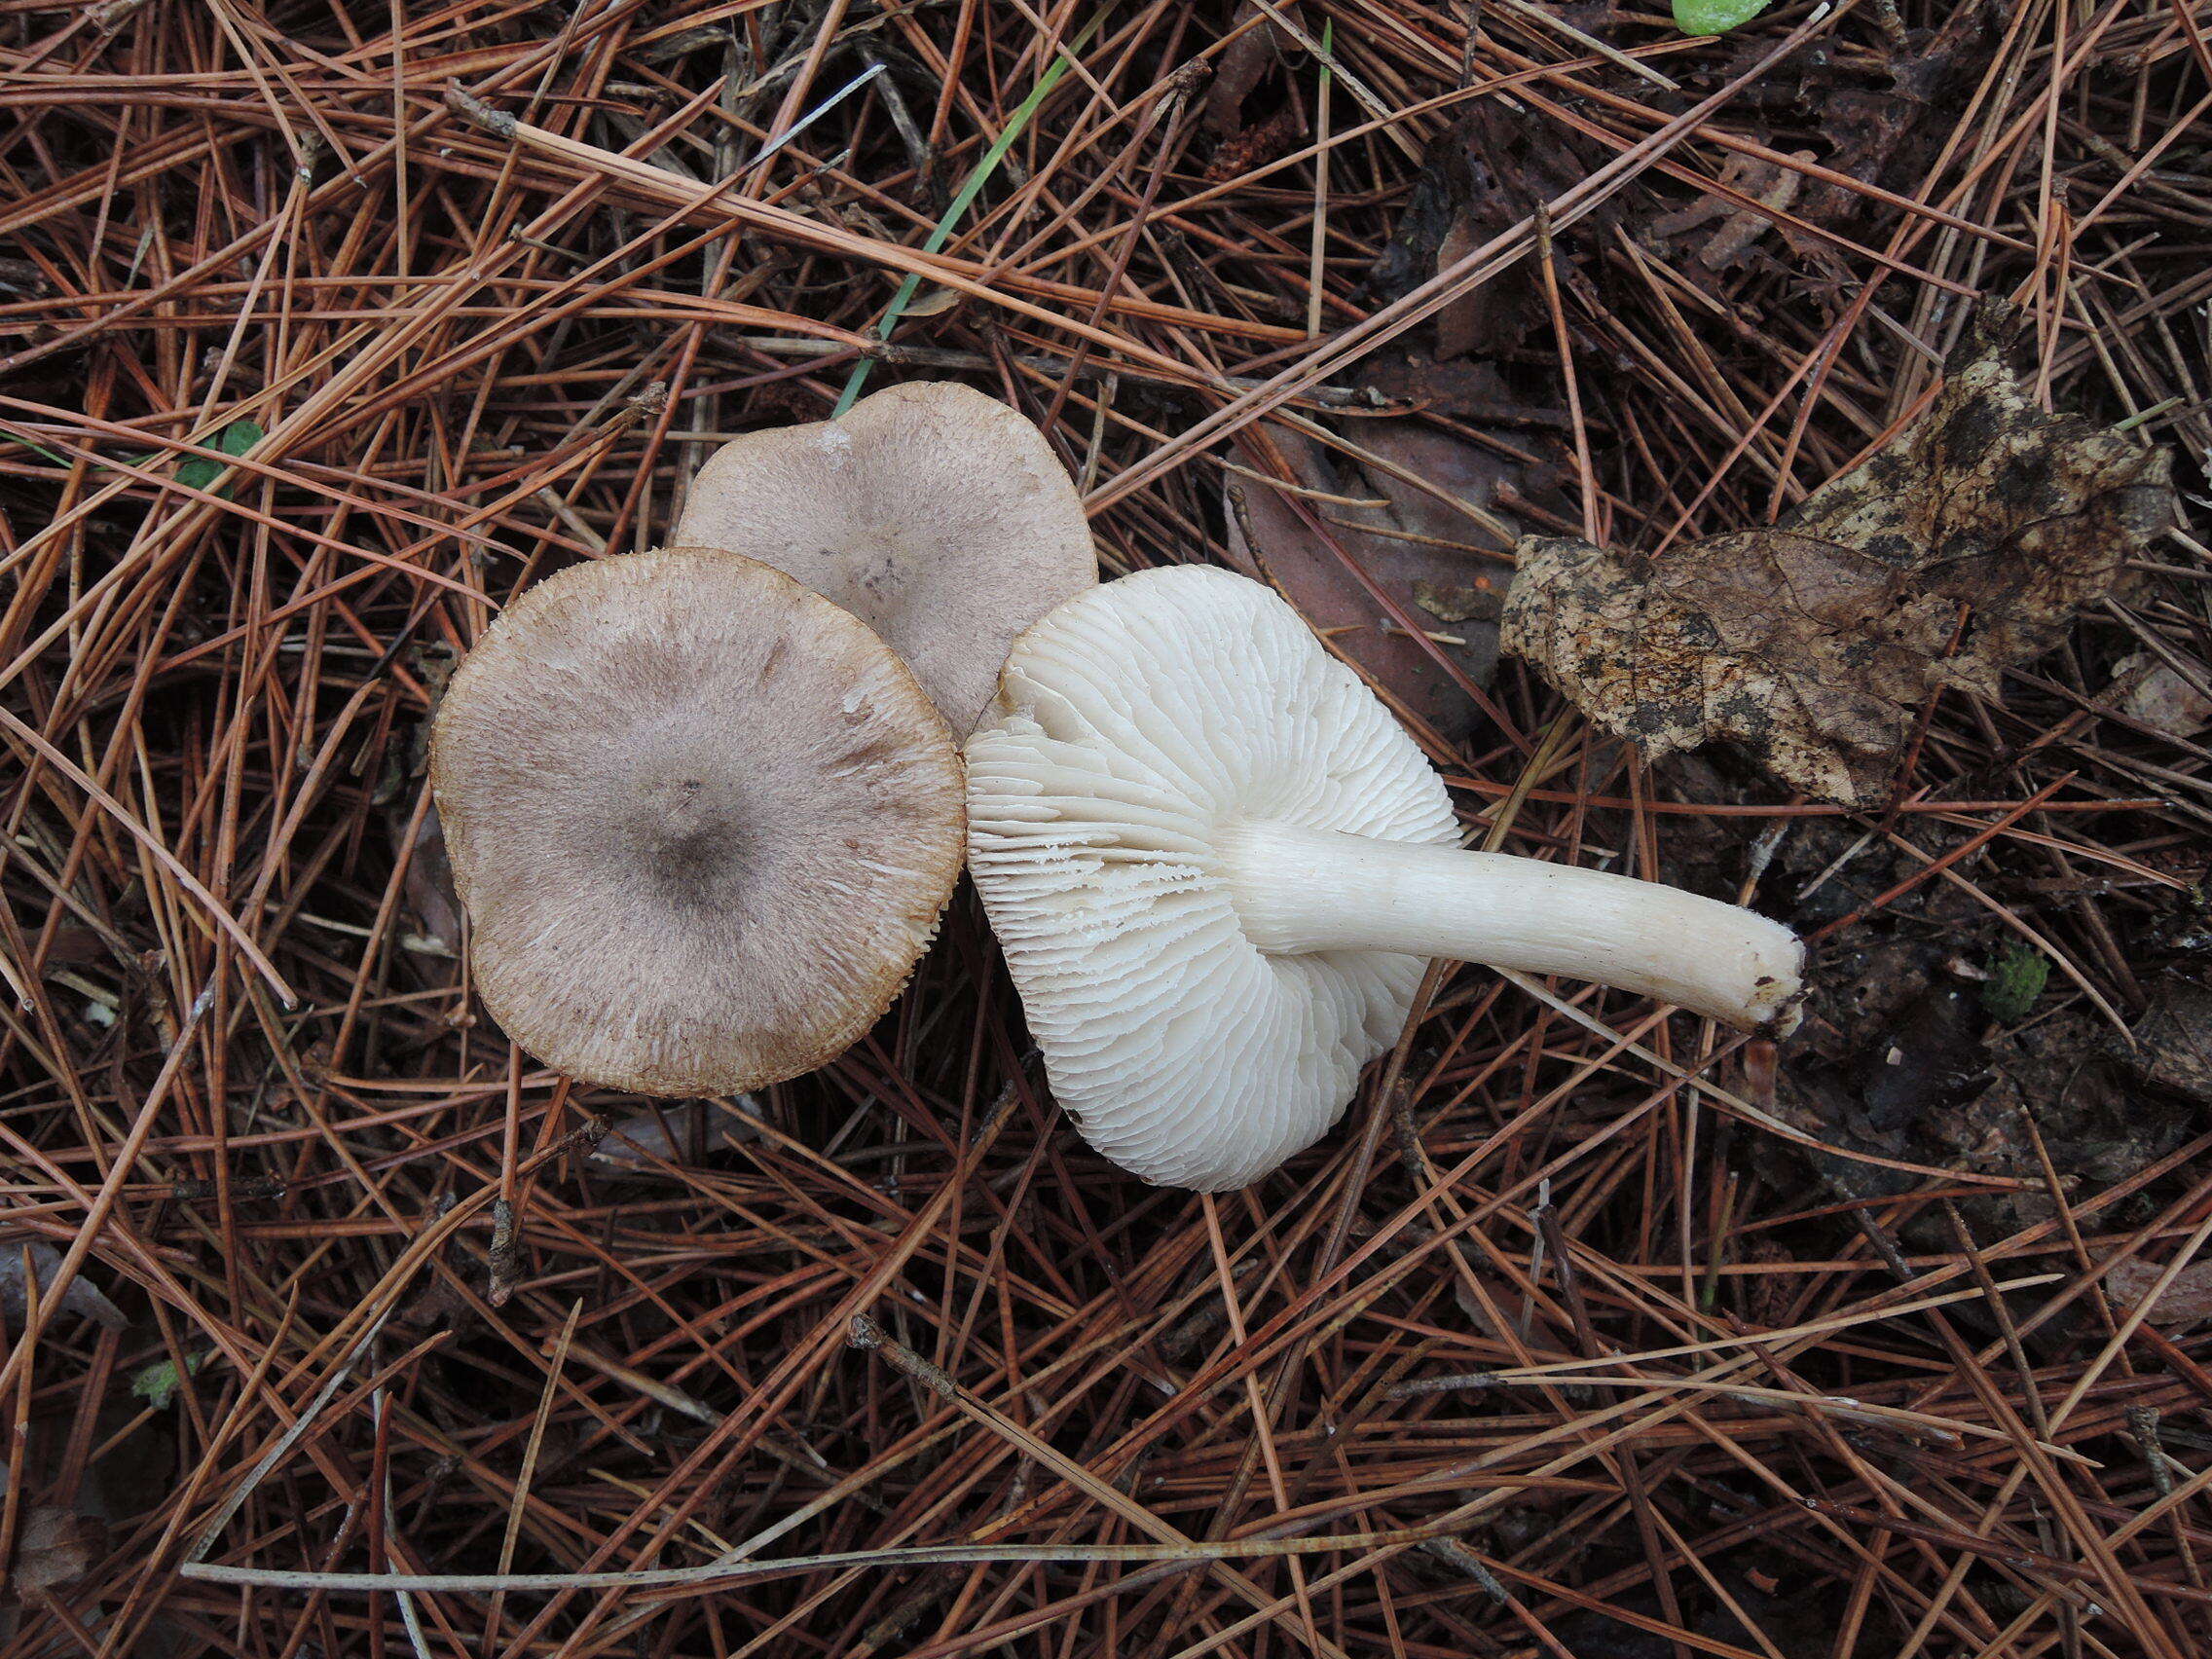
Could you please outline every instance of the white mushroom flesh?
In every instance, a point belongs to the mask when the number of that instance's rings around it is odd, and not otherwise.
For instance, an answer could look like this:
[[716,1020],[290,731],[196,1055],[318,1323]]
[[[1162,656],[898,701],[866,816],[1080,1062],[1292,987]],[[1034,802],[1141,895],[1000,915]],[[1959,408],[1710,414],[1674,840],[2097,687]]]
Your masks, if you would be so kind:
[[971,868],[1002,942],[1058,1097],[1098,1151],[1148,1181],[1208,1191],[1244,1186],[1325,1133],[1353,1094],[1361,1068],[1397,1038],[1429,955],[1622,984],[1751,1027],[1791,1017],[1802,949],[1786,929],[1739,908],[1648,882],[1463,850],[1447,791],[1411,739],[1353,673],[1328,655],[1297,613],[1263,585],[1213,568],[1183,567],[1127,576],[1062,605],[1017,643],[993,708],[968,744]]

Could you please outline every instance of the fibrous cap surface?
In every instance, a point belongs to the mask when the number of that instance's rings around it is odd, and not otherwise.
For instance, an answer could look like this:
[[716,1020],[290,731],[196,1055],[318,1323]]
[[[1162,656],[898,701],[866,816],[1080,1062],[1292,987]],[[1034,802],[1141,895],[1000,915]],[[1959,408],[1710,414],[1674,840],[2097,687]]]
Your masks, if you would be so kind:
[[953,382],[895,387],[861,401],[839,420],[754,432],[725,444],[699,471],[675,533],[680,543],[724,548],[769,564],[860,616],[901,653],[958,735],[967,733],[988,702],[1014,639],[1054,605],[1096,582],[1096,558],[1081,498],[1037,427],[1002,403]]
[[960,868],[963,815],[961,765],[942,719],[898,658],[861,622],[770,568],[716,550],[680,548],[579,565],[535,586],[496,620],[456,674],[434,722],[431,775],[460,894],[472,923],[471,959],[480,995],[510,1037],[542,1061],[597,1084],[665,1095],[732,1092],[812,1069],[853,1043],[895,997],[929,940]]

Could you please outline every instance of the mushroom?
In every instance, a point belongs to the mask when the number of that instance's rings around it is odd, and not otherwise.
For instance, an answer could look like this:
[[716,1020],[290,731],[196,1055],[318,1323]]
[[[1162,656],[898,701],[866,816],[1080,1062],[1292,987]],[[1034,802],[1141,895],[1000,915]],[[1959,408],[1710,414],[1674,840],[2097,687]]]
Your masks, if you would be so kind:
[[1782,1034],[1795,1024],[1803,947],[1788,929],[1741,908],[1655,883],[1511,856],[1463,850],[1446,788],[1388,711],[1269,587],[1218,569],[1190,566],[1130,574],[1061,605],[1015,645],[994,707],[968,744],[971,871],[1001,940],[1057,1095],[1095,1149],[1147,1181],[1216,1192],[1245,1186],[1314,1141],[1343,1114],[1364,1064],[1397,1040],[1429,956],[1590,979],[1659,998],[1747,1030]]
[[657,1095],[728,1094],[807,1071],[848,1048],[885,1011],[930,940],[962,864],[961,762],[941,719],[901,661],[860,621],[768,567],[714,549],[677,548],[580,564],[536,585],[495,621],[455,674],[434,721],[430,771],[484,1003],[510,1038],[540,1060],[591,1083]]
[[674,536],[681,543],[728,549],[773,566],[862,617],[904,658],[958,736],[970,730],[988,702],[1013,640],[1054,605],[1097,583],[1096,558],[1082,501],[1037,427],[1002,403],[956,383],[923,383],[892,387],[861,401],[839,420],[760,431],[725,443],[698,471]]

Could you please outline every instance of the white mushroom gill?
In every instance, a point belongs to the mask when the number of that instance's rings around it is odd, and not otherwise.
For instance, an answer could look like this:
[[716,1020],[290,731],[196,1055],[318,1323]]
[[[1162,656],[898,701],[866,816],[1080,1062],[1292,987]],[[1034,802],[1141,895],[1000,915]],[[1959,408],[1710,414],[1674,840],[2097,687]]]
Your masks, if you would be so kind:
[[1657,996],[1746,1027],[1785,1025],[1793,1017],[1801,948],[1786,929],[1739,908],[1651,883],[1505,856],[1463,852],[1447,792],[1417,747],[1353,673],[1327,655],[1298,614],[1263,585],[1213,568],[1187,567],[1129,576],[1063,603],[1015,645],[995,705],[968,745],[971,868],[1002,942],[1059,1098],[1099,1152],[1154,1183],[1222,1191],[1248,1184],[1327,1131],[1354,1092],[1360,1068],[1396,1039],[1428,955],[1588,978]]

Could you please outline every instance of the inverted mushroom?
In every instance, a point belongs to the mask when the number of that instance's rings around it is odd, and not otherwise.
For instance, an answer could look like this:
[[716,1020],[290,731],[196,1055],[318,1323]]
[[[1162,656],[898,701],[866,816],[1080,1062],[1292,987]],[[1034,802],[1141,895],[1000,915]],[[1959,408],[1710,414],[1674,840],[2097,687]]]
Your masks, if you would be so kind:
[[1295,611],[1262,584],[1213,568],[1182,567],[1129,575],[1063,604],[1016,643],[992,710],[968,744],[971,869],[1004,949],[1058,1097],[1098,1151],[1147,1181],[1210,1191],[1243,1187],[1315,1140],[1342,1115],[1363,1066],[1396,1039],[1429,956],[1588,979],[1646,994],[1749,1030],[1780,1034],[1795,1024],[1803,948],[1788,929],[1741,908],[1662,885],[1504,855],[1463,851],[1447,792],[1415,744],[1351,671],[1329,656]]
[[904,658],[957,735],[971,729],[990,698],[1013,640],[1053,606],[1097,582],[1096,556],[1080,497],[1037,428],[1006,405],[954,382],[894,387],[857,403],[842,419],[749,433],[724,445],[700,468],[673,538],[680,543],[727,549],[771,565],[862,617]]
[[482,1000],[513,1041],[544,1062],[592,1083],[664,1096],[734,1092],[805,1072],[847,1049],[890,1004],[927,945],[961,867],[961,764],[943,721],[900,660],[863,623],[772,569],[718,550],[679,548],[578,565],[535,586],[496,620],[454,676],[434,721],[430,772],[460,896],[471,924],[470,956]]

